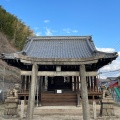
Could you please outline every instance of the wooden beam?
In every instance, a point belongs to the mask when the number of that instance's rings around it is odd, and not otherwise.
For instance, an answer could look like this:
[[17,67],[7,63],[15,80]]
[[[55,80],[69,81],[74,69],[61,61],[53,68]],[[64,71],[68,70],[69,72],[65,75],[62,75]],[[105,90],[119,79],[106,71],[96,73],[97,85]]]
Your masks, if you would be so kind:
[[35,64],[33,64],[32,67],[32,74],[31,85],[29,91],[29,97],[27,109],[27,120],[32,120],[33,116],[34,107],[35,101],[35,93],[36,89],[37,77],[38,66]]
[[37,58],[29,57],[21,54],[17,55],[19,54],[14,54],[14,57],[20,59],[20,60],[22,63],[33,64],[35,61],[36,64],[45,65],[75,65],[88,64],[97,63],[99,59],[103,58],[104,56],[104,54],[100,54],[102,55],[86,58]]
[[[36,62],[36,64],[45,65],[74,65],[87,64],[91,64],[96,63],[99,61],[97,60],[89,60],[83,61],[85,60],[81,61],[38,61],[40,60],[34,62]],[[33,64],[33,62],[34,60],[28,60],[22,59],[20,60],[22,63],[29,64]]]
[[90,120],[90,112],[88,100],[88,95],[86,81],[86,76],[85,65],[80,65],[80,69],[81,83],[81,90],[82,100],[82,104],[83,116],[83,120]]
[[[79,72],[71,71],[60,72],[52,71],[39,71],[37,74],[37,76],[47,76],[45,75],[50,76],[79,76]],[[96,76],[97,74],[97,72],[86,72],[86,76]],[[33,73],[30,71],[21,71],[21,75],[30,75]]]

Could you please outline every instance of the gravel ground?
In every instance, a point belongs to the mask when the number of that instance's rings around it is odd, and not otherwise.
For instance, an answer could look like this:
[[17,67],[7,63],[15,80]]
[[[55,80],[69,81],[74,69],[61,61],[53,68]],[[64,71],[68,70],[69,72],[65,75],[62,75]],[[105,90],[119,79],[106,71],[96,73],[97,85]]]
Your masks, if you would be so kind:
[[[65,115],[67,114],[62,115],[61,113],[61,115],[57,114],[58,115],[50,114],[36,115],[33,116],[33,120],[83,120],[82,115],[82,113],[79,114],[81,115],[76,114],[75,116],[75,114],[73,115],[69,114],[71,115]],[[120,107],[116,105],[114,107],[115,116],[111,117],[112,116],[108,117],[99,117],[99,110],[100,106],[97,106],[97,119],[95,120],[120,120]],[[0,120],[9,120],[7,119],[12,120],[21,120],[20,117],[14,118],[9,118],[11,117],[7,118],[4,118],[4,109],[5,105],[4,104],[0,104]],[[93,117],[92,108],[90,111],[91,120],[93,120],[92,115]],[[25,117],[24,116],[23,120],[27,119]],[[90,107],[92,107],[91,105]],[[38,108],[37,110],[39,110]]]

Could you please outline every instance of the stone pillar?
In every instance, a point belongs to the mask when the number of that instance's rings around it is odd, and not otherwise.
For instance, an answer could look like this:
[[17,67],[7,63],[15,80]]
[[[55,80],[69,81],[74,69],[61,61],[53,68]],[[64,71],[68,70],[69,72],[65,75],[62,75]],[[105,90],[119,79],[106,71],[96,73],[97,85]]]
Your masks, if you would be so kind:
[[100,112],[100,116],[114,116],[115,115],[114,112],[114,106],[113,108],[114,104],[114,101],[111,96],[109,96],[105,97],[105,98],[101,100],[101,105]]
[[82,102],[82,106],[83,116],[83,120],[90,120],[90,113],[88,99],[88,95],[86,81],[86,74],[85,65],[80,65],[80,69],[81,83],[81,88]]
[[93,102],[93,118],[96,119],[97,117],[96,105],[96,101],[94,99]]
[[30,88],[29,93],[29,97],[27,109],[27,120],[32,120],[33,116],[34,109],[35,99],[36,83],[37,79],[37,76],[38,68],[37,64],[34,63],[32,66],[32,76]]

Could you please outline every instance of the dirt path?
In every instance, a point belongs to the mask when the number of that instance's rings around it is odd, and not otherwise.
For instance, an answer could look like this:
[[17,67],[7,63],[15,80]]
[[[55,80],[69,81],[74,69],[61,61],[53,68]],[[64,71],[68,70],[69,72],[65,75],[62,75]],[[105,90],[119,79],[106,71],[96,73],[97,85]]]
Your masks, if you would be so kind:
[[[36,115],[33,116],[33,120],[83,120],[82,116],[82,112],[78,115],[79,114],[74,115],[76,114],[72,115],[70,114],[68,115],[64,114],[58,115],[60,114],[54,115],[55,114],[50,114]],[[97,119],[95,120],[120,120],[120,107],[118,106],[114,106],[115,116],[113,117],[97,117]],[[19,118],[11,118],[7,119],[9,118],[6,119],[2,116],[4,116],[4,109],[5,105],[3,104],[1,105],[0,106],[0,120],[22,120],[18,117]],[[92,118],[93,115],[92,110],[90,110],[91,120],[93,120],[93,116]],[[99,116],[99,111],[97,108],[97,116]],[[22,119],[25,120],[26,120],[26,118]],[[38,108],[37,110],[39,110]],[[98,107],[99,109],[99,106]]]

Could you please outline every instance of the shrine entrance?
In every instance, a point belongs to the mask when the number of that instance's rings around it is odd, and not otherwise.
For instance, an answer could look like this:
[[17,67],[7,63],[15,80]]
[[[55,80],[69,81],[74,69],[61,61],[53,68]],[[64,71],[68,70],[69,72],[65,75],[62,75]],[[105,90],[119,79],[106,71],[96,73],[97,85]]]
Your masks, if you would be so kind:
[[64,91],[72,91],[72,80],[69,79],[69,77],[57,76],[53,77],[48,77],[48,91],[54,91],[58,89],[60,89]]
[[75,92],[73,91],[72,90],[72,77],[70,76],[64,77],[66,76],[49,76],[48,78],[47,76],[46,82],[48,83],[45,83],[46,88],[44,92],[43,90],[41,94],[41,98],[40,102],[42,106],[65,106],[63,105],[69,106],[71,105],[76,106],[77,104],[77,96]]

